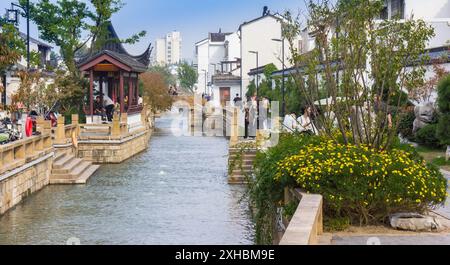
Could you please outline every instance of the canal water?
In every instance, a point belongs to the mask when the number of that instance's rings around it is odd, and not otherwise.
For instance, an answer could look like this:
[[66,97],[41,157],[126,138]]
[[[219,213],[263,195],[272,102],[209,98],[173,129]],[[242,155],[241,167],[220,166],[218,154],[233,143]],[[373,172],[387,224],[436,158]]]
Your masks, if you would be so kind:
[[214,244],[253,244],[254,229],[247,203],[244,199],[245,187],[227,185],[227,161],[228,143],[226,139],[218,137],[175,137],[171,131],[172,116],[168,114],[157,120],[155,131],[148,150],[120,165],[106,165],[101,167],[85,186],[49,186],[30,197],[0,218],[0,244],[64,244],[68,243],[95,244]]

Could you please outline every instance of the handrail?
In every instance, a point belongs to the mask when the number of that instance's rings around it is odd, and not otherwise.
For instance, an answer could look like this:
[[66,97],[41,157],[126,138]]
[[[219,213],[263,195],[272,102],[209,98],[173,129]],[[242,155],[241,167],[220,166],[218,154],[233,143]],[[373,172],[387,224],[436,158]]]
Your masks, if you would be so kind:
[[295,189],[296,197],[300,198],[300,203],[285,232],[279,244],[282,245],[314,245],[319,243],[319,237],[323,232],[323,199],[321,195],[311,194],[307,194]]
[[0,174],[10,171],[27,163],[39,157],[43,154],[48,152],[52,150],[52,141],[51,134],[47,132],[40,135],[30,137],[0,146]]

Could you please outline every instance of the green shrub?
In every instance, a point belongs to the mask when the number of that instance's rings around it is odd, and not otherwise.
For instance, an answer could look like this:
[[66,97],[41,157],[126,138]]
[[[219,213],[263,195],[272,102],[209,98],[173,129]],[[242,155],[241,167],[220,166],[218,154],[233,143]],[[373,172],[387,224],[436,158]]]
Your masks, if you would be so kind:
[[275,181],[274,176],[277,171],[277,163],[286,157],[296,154],[304,146],[312,142],[321,142],[318,137],[295,134],[281,134],[278,145],[269,149],[264,152],[258,152],[254,163],[255,171],[255,179],[249,183],[249,189],[250,201],[255,210],[254,216],[256,227],[256,233],[255,240],[257,244],[273,244],[273,233],[275,225],[275,221],[277,210],[284,198],[284,187],[296,187],[295,179],[291,178],[285,178],[279,181]]
[[402,150],[382,151],[376,151],[366,146],[341,145],[331,141],[324,141],[318,144],[311,144],[303,148],[295,155],[288,157],[277,163],[278,169],[274,179],[282,181],[287,178],[293,178],[299,187],[308,192],[324,195],[324,207],[325,215],[334,218],[341,218],[348,217],[352,224],[375,224],[387,221],[390,214],[401,212],[423,212],[431,207],[442,205],[447,197],[447,181],[442,175],[437,168],[431,165],[426,165],[422,158],[418,160],[416,156]]
[[450,74],[439,83],[438,88],[438,102],[439,110],[441,113],[438,125],[437,126],[437,136],[439,139],[441,144],[446,145],[450,145]]
[[409,112],[402,113],[399,123],[398,128],[398,133],[402,135],[402,137],[403,137],[409,140],[413,140],[414,139],[413,126],[414,121],[416,117],[414,111],[407,111]]
[[415,140],[420,144],[431,147],[435,148],[439,148],[442,147],[440,140],[437,137],[437,124],[430,124],[426,126],[417,131],[416,135],[415,136]]

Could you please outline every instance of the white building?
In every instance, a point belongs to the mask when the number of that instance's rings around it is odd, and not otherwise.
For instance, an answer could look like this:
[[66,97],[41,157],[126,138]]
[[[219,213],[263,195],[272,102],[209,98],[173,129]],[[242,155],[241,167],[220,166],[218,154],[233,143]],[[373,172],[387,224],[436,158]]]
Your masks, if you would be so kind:
[[[434,78],[433,64],[439,60],[439,64],[450,73],[450,0],[434,0],[430,1],[416,0],[386,0],[384,9],[380,17],[384,19],[389,19],[395,16],[400,16],[401,19],[421,19],[433,27],[435,31],[435,36],[430,41],[427,46],[427,52],[431,59],[426,66],[426,79]],[[436,100],[437,94],[434,92],[430,99],[433,103]],[[423,102],[418,102],[418,104],[425,103]],[[443,57],[447,57],[446,61]]]
[[[241,83],[242,89],[242,94],[245,95],[249,84],[253,80],[254,76],[249,74],[252,70],[271,63],[275,65],[278,69],[282,69],[282,43],[273,39],[282,40],[282,26],[281,22],[283,18],[277,14],[264,13],[264,15],[262,16],[240,25],[238,33],[241,41],[241,51],[240,55],[241,61],[241,75],[242,79]],[[291,67],[287,59],[290,57],[289,52],[289,46],[286,40],[285,45],[285,67]]]
[[[431,79],[435,74],[433,68],[433,64],[437,63],[441,65],[446,71],[450,72],[450,0],[432,0],[427,2],[422,0],[386,0],[384,8],[380,15],[380,19],[391,19],[395,17],[402,19],[421,19],[434,28],[435,32],[435,36],[428,42],[426,52],[430,57],[430,61],[425,64],[426,70],[425,79]],[[314,37],[306,27],[301,33],[300,40],[301,38],[299,50],[305,54],[315,48],[315,41]],[[284,74],[296,73],[295,69],[291,68],[286,70]],[[434,92],[429,101],[435,101],[437,95]],[[282,75],[282,71],[278,71],[272,74],[278,77]],[[331,28],[329,38],[335,31]],[[424,102],[414,102],[421,105]]]
[[155,46],[153,58],[153,64],[158,65],[165,65],[166,63],[166,40],[162,38],[158,38],[155,42]]
[[152,60],[154,65],[170,65],[179,64],[182,60],[182,40],[181,33],[177,31],[172,32],[167,34],[164,38],[160,38],[156,39],[155,44],[155,49],[154,54]]
[[172,32],[167,34],[166,37],[166,60],[167,64],[171,65],[180,63],[182,59],[182,40],[180,32],[174,31]]
[[225,106],[227,101],[232,101],[237,93],[240,95],[240,40],[237,33],[222,33],[220,29],[218,33],[209,33],[207,38],[196,43],[196,56],[198,76],[197,89],[197,93],[211,96],[211,99],[216,106]]
[[[17,73],[18,70],[25,70],[27,66],[27,59],[24,55],[10,70],[5,73],[2,77],[3,84],[2,85],[5,89],[3,93],[0,93],[0,104],[10,105],[12,101],[11,98],[16,93],[19,88],[20,84],[20,80]],[[40,56],[40,63],[38,67],[39,70],[45,70],[47,65],[50,64],[50,55],[52,47],[45,43],[34,38],[30,37],[30,51],[38,53]],[[25,33],[20,33],[20,35],[25,41],[27,37]]]

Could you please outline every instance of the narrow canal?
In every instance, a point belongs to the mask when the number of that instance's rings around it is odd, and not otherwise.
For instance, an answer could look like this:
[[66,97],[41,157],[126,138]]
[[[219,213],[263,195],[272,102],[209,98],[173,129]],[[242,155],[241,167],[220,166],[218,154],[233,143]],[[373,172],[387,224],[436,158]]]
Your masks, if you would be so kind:
[[157,120],[156,130],[151,139],[150,148],[145,152],[120,165],[107,165],[102,167],[85,186],[49,186],[32,196],[0,218],[0,244],[65,244],[69,240],[78,240],[82,244],[252,244],[254,231],[247,202],[241,200],[245,191],[244,187],[227,185],[227,159],[228,143],[225,138],[213,137],[176,137],[171,134],[171,118],[169,114]]

